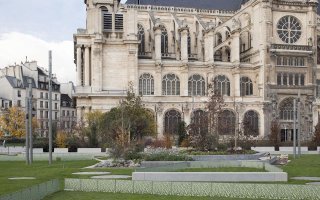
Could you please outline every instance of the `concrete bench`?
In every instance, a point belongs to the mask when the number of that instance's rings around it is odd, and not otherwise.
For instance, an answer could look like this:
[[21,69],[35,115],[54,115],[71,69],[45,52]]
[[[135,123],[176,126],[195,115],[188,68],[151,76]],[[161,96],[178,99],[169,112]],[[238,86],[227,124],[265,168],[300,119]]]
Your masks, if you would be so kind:
[[77,151],[79,153],[86,153],[90,154],[93,153],[101,153],[102,151],[102,149],[100,148],[78,148]]
[[173,182],[171,181],[178,182],[286,182],[288,178],[287,173],[283,172],[133,172],[132,175],[132,180],[137,181],[166,181]]
[[54,148],[54,153],[68,153],[68,148]]
[[252,150],[259,152],[274,152],[275,151],[275,147],[251,147],[251,151]]
[[43,153],[43,148],[33,148],[33,153],[38,154]]
[[[279,147],[279,151],[284,152],[293,152],[293,149],[295,148],[291,147]],[[301,147],[301,152],[308,152],[308,147]],[[296,147],[296,152],[298,152],[298,147]]]

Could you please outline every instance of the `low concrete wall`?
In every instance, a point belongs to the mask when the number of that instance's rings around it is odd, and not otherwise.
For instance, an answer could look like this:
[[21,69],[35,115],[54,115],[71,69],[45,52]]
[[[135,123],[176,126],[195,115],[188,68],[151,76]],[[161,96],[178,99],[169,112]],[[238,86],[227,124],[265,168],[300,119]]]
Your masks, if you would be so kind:
[[10,153],[8,154],[15,153],[21,153],[25,151],[25,148],[23,147],[12,147],[8,146],[10,147],[0,147],[0,153],[7,153],[5,154]]
[[288,178],[287,173],[283,172],[133,172],[132,175],[132,180],[137,181],[159,181],[188,182],[192,181],[199,182],[286,182]]
[[259,152],[271,152],[275,151],[275,147],[251,147],[251,151],[252,150]]
[[[286,152],[293,152],[294,148],[295,147],[279,147],[279,151]],[[308,147],[301,147],[301,152],[308,152]],[[298,147],[296,147],[296,152],[298,152]]]
[[54,153],[68,153],[68,148],[54,148]]
[[43,153],[43,148],[33,148],[33,153],[38,154],[39,154]]
[[77,151],[79,153],[85,153],[89,154],[92,153],[101,153],[102,151],[102,149],[100,148],[78,148]]
[[221,160],[257,160],[261,157],[263,157],[264,153],[258,153],[256,154],[242,154],[236,155],[238,154],[232,155],[193,155],[189,157],[191,157],[196,161],[204,161]]
[[320,154],[320,147],[317,147],[317,152],[319,152]]

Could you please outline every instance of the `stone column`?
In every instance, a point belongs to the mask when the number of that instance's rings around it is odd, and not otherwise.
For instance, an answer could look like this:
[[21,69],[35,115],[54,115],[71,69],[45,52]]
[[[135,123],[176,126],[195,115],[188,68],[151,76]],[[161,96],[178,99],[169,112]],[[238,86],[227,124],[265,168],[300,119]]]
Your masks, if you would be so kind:
[[89,46],[86,46],[85,49],[85,57],[84,61],[85,63],[84,68],[85,74],[84,72],[85,78],[84,85],[86,86],[90,86],[90,53]]
[[188,61],[188,29],[189,28],[185,27],[179,30],[181,33],[181,60],[183,63],[187,63]]
[[240,97],[240,88],[241,90],[240,85],[240,72],[237,70],[234,74],[234,90],[235,88],[234,93],[235,97]]
[[82,86],[82,65],[81,67],[82,63],[81,48],[79,45],[77,48],[77,86]]
[[156,66],[155,77],[153,78],[155,78],[154,82],[155,86],[154,84],[155,90],[155,96],[161,96],[162,94],[162,70],[161,65],[157,65],[159,66]]
[[236,62],[240,62],[240,31],[241,30],[237,29],[232,32],[233,38],[231,44],[231,61],[232,63]]
[[154,40],[155,44],[155,58],[156,62],[161,62],[161,28],[159,27],[155,27],[154,30],[155,40],[154,38],[155,42]]
[[214,54],[213,50],[214,44],[214,37],[213,30],[208,30],[210,31],[207,31],[204,38],[205,54],[205,62],[209,63],[209,64],[214,62]]

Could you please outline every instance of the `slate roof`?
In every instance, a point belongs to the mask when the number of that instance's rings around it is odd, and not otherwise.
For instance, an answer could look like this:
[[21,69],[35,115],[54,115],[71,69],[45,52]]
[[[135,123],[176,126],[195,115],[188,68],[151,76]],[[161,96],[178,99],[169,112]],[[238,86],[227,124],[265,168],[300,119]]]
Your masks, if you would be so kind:
[[[225,10],[234,11],[239,9],[243,1],[244,2],[248,0],[140,0],[140,5],[151,5],[179,7],[194,8],[200,9],[219,10]],[[138,4],[138,0],[127,0],[126,4]]]
[[[150,5],[167,6],[178,7],[195,8],[200,9],[219,10],[225,10],[234,11],[240,9],[241,5],[242,4],[248,1],[249,0],[140,0],[140,4],[143,5]],[[126,4],[138,4],[138,0],[127,0]],[[320,6],[318,6],[318,8],[317,13],[320,14]]]
[[[71,107],[71,103],[73,102],[72,98],[67,94],[61,94],[60,98],[61,106],[63,107],[67,107]],[[65,106],[63,104],[64,101],[66,104]]]
[[[21,80],[16,78],[16,77],[9,76],[5,76],[9,83],[13,88],[24,88],[28,87],[28,83],[27,80],[31,77],[23,76],[23,80],[21,82]],[[32,80],[32,87],[35,88],[36,88],[35,82],[33,78],[31,78]]]

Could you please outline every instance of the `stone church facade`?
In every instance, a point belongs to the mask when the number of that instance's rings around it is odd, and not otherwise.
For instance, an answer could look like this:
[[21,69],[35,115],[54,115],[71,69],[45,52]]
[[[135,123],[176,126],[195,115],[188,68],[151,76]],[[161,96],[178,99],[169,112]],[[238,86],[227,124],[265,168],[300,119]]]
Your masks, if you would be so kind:
[[233,136],[237,134],[246,134],[243,127],[244,121],[250,124],[255,136],[266,138],[270,133],[270,124],[273,119],[279,119],[281,130],[279,134],[282,141],[291,141],[293,137],[293,102],[300,93],[301,117],[301,126],[299,131],[303,140],[311,139],[314,127],[318,120],[317,77],[320,78],[317,66],[317,51],[318,19],[317,10],[318,2],[314,0],[251,0],[247,1],[237,0],[228,1],[210,0],[195,1],[191,0],[178,1],[154,0],[128,0],[126,4],[121,4],[116,0],[85,0],[87,11],[86,29],[81,29],[74,35],[75,51],[75,60],[77,67],[77,84],[76,91],[78,120],[88,112],[95,110],[107,111],[116,106],[126,95],[126,90],[129,82],[133,83],[135,92],[142,96],[143,104],[154,113],[159,137],[165,133],[175,133],[178,121],[185,121],[187,125],[198,115],[204,114],[206,108],[204,102],[208,101],[208,86],[212,85],[224,97],[225,107],[219,118],[219,126],[226,128],[218,132],[221,137]]

